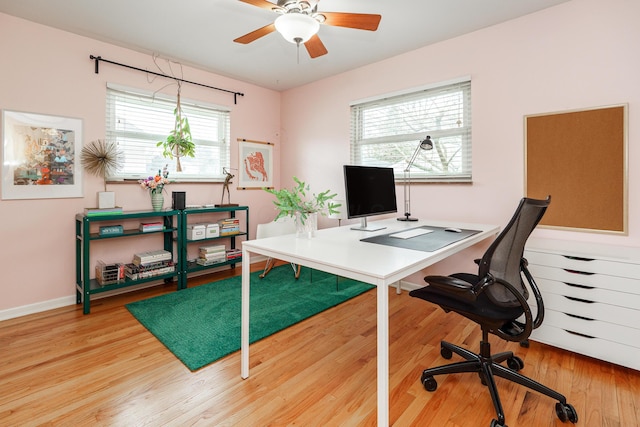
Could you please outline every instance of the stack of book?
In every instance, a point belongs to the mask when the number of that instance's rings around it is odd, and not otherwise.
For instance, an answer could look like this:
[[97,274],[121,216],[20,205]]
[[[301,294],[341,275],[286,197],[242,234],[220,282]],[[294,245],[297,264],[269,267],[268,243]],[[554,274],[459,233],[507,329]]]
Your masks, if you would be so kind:
[[159,221],[160,222],[145,223],[141,223],[139,227],[139,230],[143,232],[161,231],[165,229],[164,228],[163,222]]
[[154,250],[145,252],[135,253],[133,259],[133,263],[136,265],[142,265],[149,264],[155,262],[169,260],[173,258],[171,252],[164,250]]
[[175,270],[174,260],[165,260],[152,263],[137,265],[133,263],[129,263],[124,266],[125,274],[128,279],[135,280],[153,277],[174,272]]
[[113,208],[85,208],[84,211],[86,216],[94,216],[111,215],[115,215],[122,214],[123,212],[123,208],[121,207],[115,207]]
[[214,245],[210,246],[203,246],[199,248],[199,256],[197,260],[196,259],[197,264],[205,266],[225,262],[226,260],[226,247],[223,245]]
[[218,222],[219,226],[220,236],[226,236],[240,233],[240,224],[239,219],[233,218],[226,218],[228,219],[219,220]]
[[151,251],[138,253],[134,254],[132,263],[125,265],[125,273],[127,278],[134,280],[152,277],[174,272],[175,270],[175,266],[171,252],[163,250],[158,250],[156,251]]
[[239,249],[230,249],[226,251],[226,259],[229,261],[236,259],[238,259],[242,257],[242,251]]

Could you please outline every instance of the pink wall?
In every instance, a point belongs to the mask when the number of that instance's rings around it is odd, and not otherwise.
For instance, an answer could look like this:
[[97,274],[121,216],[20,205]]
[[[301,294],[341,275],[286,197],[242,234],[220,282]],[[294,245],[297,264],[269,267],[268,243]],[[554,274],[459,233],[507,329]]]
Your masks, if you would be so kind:
[[[90,54],[145,69],[156,70],[150,56],[0,14],[0,109],[5,109],[78,118],[83,119],[84,143],[104,137],[105,107],[105,88],[107,82],[150,91],[159,90],[171,81],[160,78],[149,84],[146,74],[105,63],[100,64],[100,74],[94,74],[94,63],[89,58]],[[0,257],[3,275],[0,285],[0,319],[3,310],[42,303],[42,308],[72,303],[75,298],[75,214],[96,205],[96,192],[102,189],[101,179],[84,173],[83,199],[0,200]],[[237,167],[237,138],[274,142],[279,148],[280,115],[279,106],[281,93],[184,66],[184,79],[245,93],[234,106],[232,95],[187,84],[183,85],[182,97],[224,106],[231,108],[232,166]],[[239,191],[232,189],[232,202],[251,205],[252,224],[272,220],[274,212],[269,205],[270,196],[261,190]],[[136,184],[109,185],[109,191],[115,191],[117,204],[128,210],[150,209],[149,196]],[[218,184],[176,184],[168,187],[169,191],[187,191],[187,203],[217,203],[221,196],[222,186]],[[131,244],[157,244],[122,240],[105,252],[97,251],[93,260],[101,258],[108,262],[122,260],[132,254]],[[175,85],[162,90],[175,96]],[[275,154],[276,170],[279,165],[279,149]],[[40,307],[30,307],[26,311],[35,311]]]
[[[412,185],[412,212],[420,218],[450,219],[504,224],[510,216],[524,189],[523,115],[629,103],[629,236],[620,236],[547,230],[536,230],[537,236],[633,246],[640,245],[638,181],[640,154],[637,150],[640,90],[636,82],[640,72],[640,58],[637,54],[640,29],[636,22],[640,12],[640,3],[635,0],[574,0],[560,6],[409,53],[280,94],[239,81],[185,67],[185,78],[246,93],[234,107],[231,96],[184,85],[184,97],[229,106],[232,110],[232,165],[237,164],[236,137],[275,142],[276,186],[289,186],[293,174],[309,182],[317,192],[328,188],[343,193],[342,164],[349,163],[349,102],[464,76],[472,77],[473,115],[473,185]],[[150,86],[143,74],[103,64],[99,75],[94,74],[90,53],[137,66],[153,68],[151,57],[0,14],[0,108],[77,117],[84,120],[84,141],[104,137],[104,97],[106,81],[151,90],[164,86],[160,81]],[[95,194],[102,186],[97,178],[85,177],[84,198],[17,201],[0,201],[0,254],[4,275],[0,285],[0,313],[25,306],[73,301],[75,276],[73,215],[95,204]],[[261,191],[232,191],[232,201],[250,205],[252,224],[269,221],[274,215],[270,197]],[[135,185],[111,185],[110,190],[117,192],[117,201],[127,209],[148,208],[147,196]],[[220,197],[220,185],[175,185],[172,189],[188,191],[188,203],[205,203]],[[470,261],[477,249],[438,264],[433,268],[446,273],[455,268],[474,268]],[[97,254],[106,258],[119,256],[118,250]],[[321,218],[321,226],[335,225],[335,220]],[[419,284],[421,274],[409,279]]]
[[[629,236],[618,236],[564,231],[536,230],[537,237],[590,241],[631,246],[640,246],[640,202],[638,181],[640,158],[638,148],[640,117],[640,87],[637,83],[640,72],[640,58],[637,54],[640,31],[637,20],[640,15],[640,2],[627,0],[575,0],[528,16],[412,52],[283,93],[282,102],[282,177],[297,175],[322,188],[328,187],[342,191],[341,165],[349,162],[349,104],[353,101],[471,75],[473,114],[473,185],[437,184],[412,186],[412,213],[419,218],[451,219],[502,224],[508,220],[524,190],[524,115],[628,103],[629,177]],[[472,258],[468,253],[438,264],[434,269],[447,272]],[[402,187],[398,187],[399,206],[402,206]],[[417,275],[409,280],[420,284],[422,275]]]

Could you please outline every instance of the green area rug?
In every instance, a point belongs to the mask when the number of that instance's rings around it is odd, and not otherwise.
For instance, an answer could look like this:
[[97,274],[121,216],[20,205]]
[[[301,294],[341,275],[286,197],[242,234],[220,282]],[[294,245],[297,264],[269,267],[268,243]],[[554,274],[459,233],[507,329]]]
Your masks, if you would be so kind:
[[[222,357],[240,349],[241,335],[241,277],[238,276],[132,303],[126,305],[127,309],[178,358],[191,370],[196,370]],[[361,282],[341,278],[337,281],[336,276],[303,268],[299,280],[295,279],[291,268],[288,264],[274,268],[263,280],[258,277],[259,272],[252,273],[250,307],[250,342],[255,342],[375,287]]]

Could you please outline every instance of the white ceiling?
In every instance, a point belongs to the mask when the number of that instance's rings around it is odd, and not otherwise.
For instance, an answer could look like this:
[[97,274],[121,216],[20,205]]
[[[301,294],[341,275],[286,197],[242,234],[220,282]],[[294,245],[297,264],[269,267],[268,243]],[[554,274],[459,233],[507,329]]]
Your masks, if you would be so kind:
[[[381,14],[382,19],[376,32],[322,25],[318,35],[330,53],[312,60],[302,46],[298,57],[295,45],[287,42],[276,32],[247,45],[233,43],[234,39],[274,21],[278,14],[235,0],[0,0],[0,12],[145,53],[155,54],[222,75],[276,90],[285,90],[441,41],[541,10],[570,0],[320,0],[318,11]],[[119,58],[106,58],[118,62]],[[93,55],[102,55],[98,50]]]

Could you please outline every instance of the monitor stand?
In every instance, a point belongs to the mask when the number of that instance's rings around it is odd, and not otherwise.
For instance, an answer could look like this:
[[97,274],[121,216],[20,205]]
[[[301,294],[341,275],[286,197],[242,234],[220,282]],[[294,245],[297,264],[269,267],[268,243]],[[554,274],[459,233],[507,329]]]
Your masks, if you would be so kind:
[[364,231],[376,231],[381,230],[387,228],[384,226],[375,225],[369,226],[367,223],[367,217],[362,217],[361,219],[360,226],[351,227],[351,230]]

